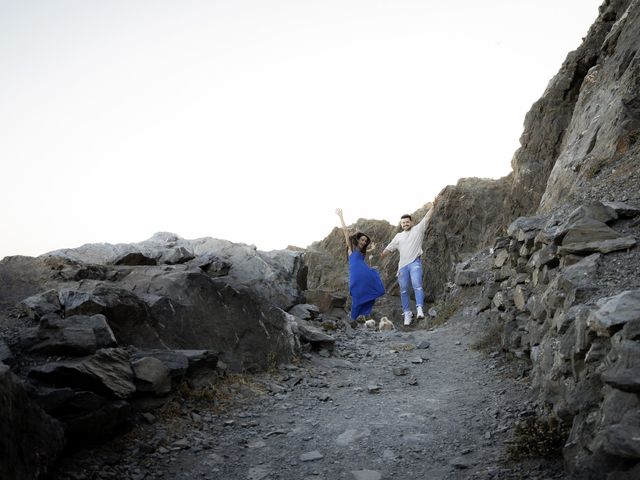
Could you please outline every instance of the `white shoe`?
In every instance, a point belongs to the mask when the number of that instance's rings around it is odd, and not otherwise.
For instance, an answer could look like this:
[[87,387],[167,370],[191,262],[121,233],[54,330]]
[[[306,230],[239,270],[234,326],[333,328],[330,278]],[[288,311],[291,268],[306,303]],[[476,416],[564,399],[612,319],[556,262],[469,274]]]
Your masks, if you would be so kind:
[[404,325],[407,326],[411,325],[413,317],[413,316],[412,312],[408,311],[410,312],[404,312]]
[[417,306],[417,313],[416,317],[418,320],[423,319],[425,318],[424,311],[423,313],[423,309],[421,306]]

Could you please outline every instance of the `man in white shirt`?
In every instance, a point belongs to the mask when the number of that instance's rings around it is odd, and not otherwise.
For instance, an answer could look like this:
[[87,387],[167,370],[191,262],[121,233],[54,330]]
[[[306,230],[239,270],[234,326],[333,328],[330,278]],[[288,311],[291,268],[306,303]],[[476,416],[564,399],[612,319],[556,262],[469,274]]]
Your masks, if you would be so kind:
[[405,326],[410,325],[413,318],[410,306],[409,285],[413,288],[415,298],[417,319],[424,319],[424,291],[422,285],[422,279],[423,273],[421,260],[422,250],[422,243],[426,227],[434,211],[433,205],[423,219],[415,227],[410,215],[406,214],[401,217],[400,225],[402,229],[382,252],[380,256],[385,257],[389,252],[399,251],[400,256],[397,276],[398,278]]

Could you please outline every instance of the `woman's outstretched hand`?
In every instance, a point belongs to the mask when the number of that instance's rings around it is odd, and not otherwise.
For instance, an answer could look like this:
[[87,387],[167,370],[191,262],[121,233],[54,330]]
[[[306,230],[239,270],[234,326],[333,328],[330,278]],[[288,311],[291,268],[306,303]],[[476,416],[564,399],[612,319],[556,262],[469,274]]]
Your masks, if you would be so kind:
[[341,219],[343,215],[343,212],[341,208],[336,208],[335,212]]

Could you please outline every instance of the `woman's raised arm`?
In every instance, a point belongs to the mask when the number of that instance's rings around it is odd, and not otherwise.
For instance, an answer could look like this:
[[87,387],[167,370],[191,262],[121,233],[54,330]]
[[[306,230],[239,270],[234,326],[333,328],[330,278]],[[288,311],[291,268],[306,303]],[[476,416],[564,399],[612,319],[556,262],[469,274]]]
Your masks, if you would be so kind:
[[352,253],[351,246],[349,239],[348,230],[343,217],[343,212],[341,208],[337,208],[335,212],[338,216],[340,218],[341,226],[343,230],[345,240],[349,255]]

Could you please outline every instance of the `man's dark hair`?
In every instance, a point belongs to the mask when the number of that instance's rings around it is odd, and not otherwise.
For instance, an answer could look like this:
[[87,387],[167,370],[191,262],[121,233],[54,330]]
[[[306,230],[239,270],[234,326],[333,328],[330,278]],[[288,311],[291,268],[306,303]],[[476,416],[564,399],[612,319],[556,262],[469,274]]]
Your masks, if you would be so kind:
[[401,216],[401,220],[407,218],[410,220],[412,220],[412,219],[411,215],[407,214],[405,214]]

